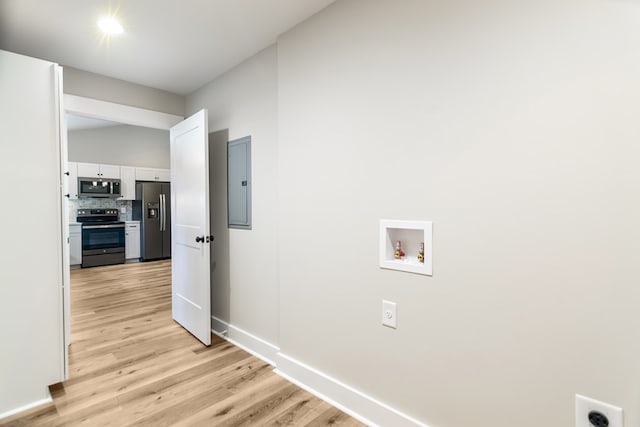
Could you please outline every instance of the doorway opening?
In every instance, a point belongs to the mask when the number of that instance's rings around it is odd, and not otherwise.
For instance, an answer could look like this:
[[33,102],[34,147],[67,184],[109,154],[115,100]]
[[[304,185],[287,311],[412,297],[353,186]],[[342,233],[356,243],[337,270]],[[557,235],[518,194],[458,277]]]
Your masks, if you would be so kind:
[[[138,222],[140,247],[128,257],[147,260],[173,258],[169,262],[172,277],[171,310],[173,319],[208,346],[211,338],[210,315],[209,245],[210,241],[209,218],[207,111],[203,110],[184,120],[179,116],[69,95],[64,96],[65,112],[69,118],[62,123],[61,139],[64,167],[67,172],[65,208],[63,214],[63,225],[66,235],[70,237],[70,224],[75,216],[77,222],[89,215],[116,215],[110,219],[121,219]],[[174,241],[166,245],[160,237],[160,246],[168,250],[154,259],[145,249],[152,233],[145,232],[145,223],[157,221],[167,238]],[[70,266],[72,257],[65,254],[63,264],[65,271],[65,335],[67,346],[71,343],[71,288]],[[107,197],[82,199],[79,187],[84,181],[80,175],[88,175],[87,185],[97,187],[106,182],[112,190]],[[173,184],[163,186],[156,206],[154,201],[143,199],[141,195],[146,182],[156,183],[171,180]],[[174,186],[182,196],[178,222],[171,224],[169,219],[176,210],[168,194]],[[138,132],[155,133],[155,140],[147,141],[147,147],[134,143],[141,140],[139,135],[132,138],[135,142],[127,141],[124,133]],[[148,164],[148,153],[154,149],[161,151],[161,164]],[[167,165],[179,172],[173,181],[169,170],[157,167]],[[85,224],[81,233],[83,257],[85,253]],[[137,156],[119,152],[136,149],[142,152]],[[85,124],[85,130],[78,130],[78,121]],[[177,252],[179,260],[176,266],[173,260]],[[114,150],[112,146],[119,143],[121,150]],[[71,162],[73,160],[91,161],[96,163]],[[194,281],[194,271],[200,271],[198,278]],[[72,177],[70,162],[76,168]],[[88,203],[102,206],[77,206]],[[180,232],[171,236],[173,227]],[[65,128],[70,122],[73,129]],[[74,188],[75,179],[79,185]],[[135,162],[146,162],[142,165]]]

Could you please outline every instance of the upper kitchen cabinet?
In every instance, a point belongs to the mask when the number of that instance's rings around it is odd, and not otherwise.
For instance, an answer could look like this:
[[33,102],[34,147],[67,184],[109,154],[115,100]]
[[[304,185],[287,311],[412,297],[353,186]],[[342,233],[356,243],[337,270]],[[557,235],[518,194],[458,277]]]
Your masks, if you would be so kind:
[[132,167],[125,166],[121,166],[120,170],[121,188],[122,200],[135,200],[135,190],[136,172],[136,168]]
[[65,193],[70,200],[74,200],[78,199],[78,164],[75,162],[67,162],[67,172],[66,170],[67,182],[66,193]]
[[170,169],[157,169],[158,179],[158,181],[165,182],[170,182],[171,178]]
[[120,179],[120,166],[116,165],[109,165],[89,163],[78,163],[77,166],[78,172],[78,176],[81,177],[119,179]]
[[170,169],[163,169],[147,168],[137,167],[135,173],[135,177],[137,181],[151,181],[166,182],[170,182]]

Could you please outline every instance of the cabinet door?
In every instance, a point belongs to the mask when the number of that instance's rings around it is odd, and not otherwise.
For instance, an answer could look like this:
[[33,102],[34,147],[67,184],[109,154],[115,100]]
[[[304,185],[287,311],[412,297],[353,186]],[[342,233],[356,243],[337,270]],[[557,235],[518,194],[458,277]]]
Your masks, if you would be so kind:
[[125,232],[125,259],[135,259],[140,257],[140,230],[138,224],[127,224]]
[[91,163],[77,163],[77,171],[78,177],[96,178],[100,177],[100,165]]
[[106,165],[102,164],[101,166],[100,164],[100,177],[103,178],[116,179],[120,179],[120,166],[116,165]]
[[136,228],[129,231],[130,235],[130,243],[131,241],[130,250],[130,254],[129,259],[136,259],[140,257],[140,228]]
[[70,256],[70,265],[80,265],[82,262],[82,249],[81,228],[77,226],[70,226],[69,240],[70,244],[70,248],[69,252]]
[[169,169],[158,169],[156,172],[157,180],[163,182],[170,182],[171,178]]
[[127,227],[125,233],[125,259],[130,259],[131,257],[131,250],[132,244],[131,237],[131,233],[128,226]]
[[67,188],[67,193],[64,194],[69,194],[69,200],[76,200],[78,197],[78,164],[74,162],[67,162],[67,170],[68,174],[67,181],[68,179]]
[[122,166],[120,169],[121,185],[121,192],[123,200],[135,200],[135,180],[136,182],[135,168],[133,167]]
[[150,168],[146,168],[139,167],[135,168],[135,178],[136,180],[145,181],[155,181],[156,179],[156,169]]

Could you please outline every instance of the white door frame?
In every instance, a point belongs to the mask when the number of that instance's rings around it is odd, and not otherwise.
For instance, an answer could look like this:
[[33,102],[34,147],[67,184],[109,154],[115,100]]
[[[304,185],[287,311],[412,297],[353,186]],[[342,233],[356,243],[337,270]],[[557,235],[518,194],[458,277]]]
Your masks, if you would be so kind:
[[[93,118],[111,121],[129,125],[165,130],[169,131],[172,126],[184,120],[184,117],[176,115],[119,104],[74,95],[64,94],[62,106],[63,112]],[[61,214],[63,231],[67,234],[63,236],[63,242],[68,242],[69,232],[69,215],[62,202]],[[65,324],[64,327],[66,331],[70,331],[70,319],[66,316],[64,320]],[[68,256],[68,252],[63,250],[62,253],[63,258],[61,265],[65,266],[65,261],[64,257]],[[63,150],[63,138],[60,138],[60,149]],[[68,159],[63,159],[65,167]],[[66,304],[70,307],[70,301],[65,301]],[[70,287],[70,281],[65,285]],[[65,293],[69,296],[69,291]]]
[[131,125],[157,129],[168,130],[176,124],[184,120],[184,117],[176,115],[119,104],[74,95],[64,94],[64,110],[68,113],[75,114],[87,117],[111,121]]

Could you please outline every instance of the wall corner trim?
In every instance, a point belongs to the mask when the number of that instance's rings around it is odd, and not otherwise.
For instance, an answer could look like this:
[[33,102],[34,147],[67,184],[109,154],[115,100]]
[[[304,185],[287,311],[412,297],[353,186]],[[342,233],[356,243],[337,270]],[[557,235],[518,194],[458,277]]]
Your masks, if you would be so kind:
[[362,422],[370,426],[419,427],[428,427],[427,425],[369,396],[338,380],[283,353],[278,353],[276,360],[276,373]]
[[211,316],[212,332],[224,339],[248,352],[275,367],[276,356],[281,349],[273,344],[225,321],[214,316]]
[[48,390],[46,392],[48,396],[44,398],[25,405],[19,407],[5,412],[0,414],[0,420],[4,419],[27,410],[46,404],[50,403],[53,401],[51,396]]

